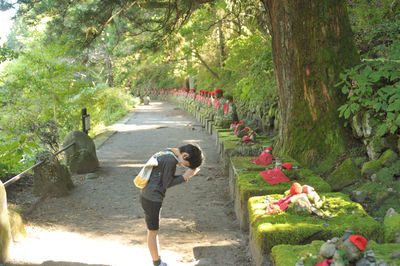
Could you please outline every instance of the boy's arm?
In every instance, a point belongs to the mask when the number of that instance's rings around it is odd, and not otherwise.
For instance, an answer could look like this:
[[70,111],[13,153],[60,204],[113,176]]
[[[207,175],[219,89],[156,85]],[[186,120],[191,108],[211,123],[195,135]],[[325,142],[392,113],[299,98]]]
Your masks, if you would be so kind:
[[174,176],[172,180],[168,186],[168,188],[169,188],[176,185],[180,184],[186,181],[183,177],[184,176],[180,175],[178,176]]
[[185,181],[182,175],[180,176],[175,176],[176,166],[176,162],[174,158],[173,160],[166,162],[164,165],[162,173],[163,189],[166,189],[172,186],[185,182]]

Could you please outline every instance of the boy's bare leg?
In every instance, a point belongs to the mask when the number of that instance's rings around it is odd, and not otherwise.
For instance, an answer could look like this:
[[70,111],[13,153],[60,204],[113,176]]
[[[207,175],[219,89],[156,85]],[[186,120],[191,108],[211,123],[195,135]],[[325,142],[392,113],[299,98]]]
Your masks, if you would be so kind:
[[153,261],[155,261],[159,260],[160,256],[159,255],[158,234],[159,230],[147,230],[147,240],[148,248],[149,250]]

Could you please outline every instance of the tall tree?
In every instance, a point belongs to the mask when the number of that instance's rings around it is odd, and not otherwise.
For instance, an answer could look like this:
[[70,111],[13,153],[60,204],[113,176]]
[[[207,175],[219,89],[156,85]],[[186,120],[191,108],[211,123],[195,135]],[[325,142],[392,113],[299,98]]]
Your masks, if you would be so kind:
[[302,163],[309,166],[315,166],[325,162],[330,165],[346,150],[346,136],[342,122],[338,117],[337,109],[344,100],[339,89],[335,88],[340,73],[346,68],[358,63],[359,59],[353,41],[353,39],[344,0],[302,0],[294,1],[262,0],[266,8],[269,29],[272,36],[272,42],[275,70],[278,86],[278,91],[280,107],[280,119],[279,134],[276,149],[281,154],[288,154]]

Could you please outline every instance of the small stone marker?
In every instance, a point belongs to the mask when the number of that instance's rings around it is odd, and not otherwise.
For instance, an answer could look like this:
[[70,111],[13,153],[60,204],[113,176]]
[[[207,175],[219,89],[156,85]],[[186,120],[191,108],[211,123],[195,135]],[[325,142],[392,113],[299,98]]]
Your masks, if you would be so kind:
[[97,179],[99,177],[98,174],[94,173],[90,173],[86,175],[86,179]]

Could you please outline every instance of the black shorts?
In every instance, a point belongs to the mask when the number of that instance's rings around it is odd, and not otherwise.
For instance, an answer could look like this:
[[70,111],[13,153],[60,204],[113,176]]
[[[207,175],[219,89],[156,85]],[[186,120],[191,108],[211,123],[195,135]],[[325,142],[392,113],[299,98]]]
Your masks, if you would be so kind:
[[147,199],[140,196],[140,202],[142,207],[144,211],[146,225],[149,230],[159,230],[159,224],[162,202],[156,202],[148,200]]

